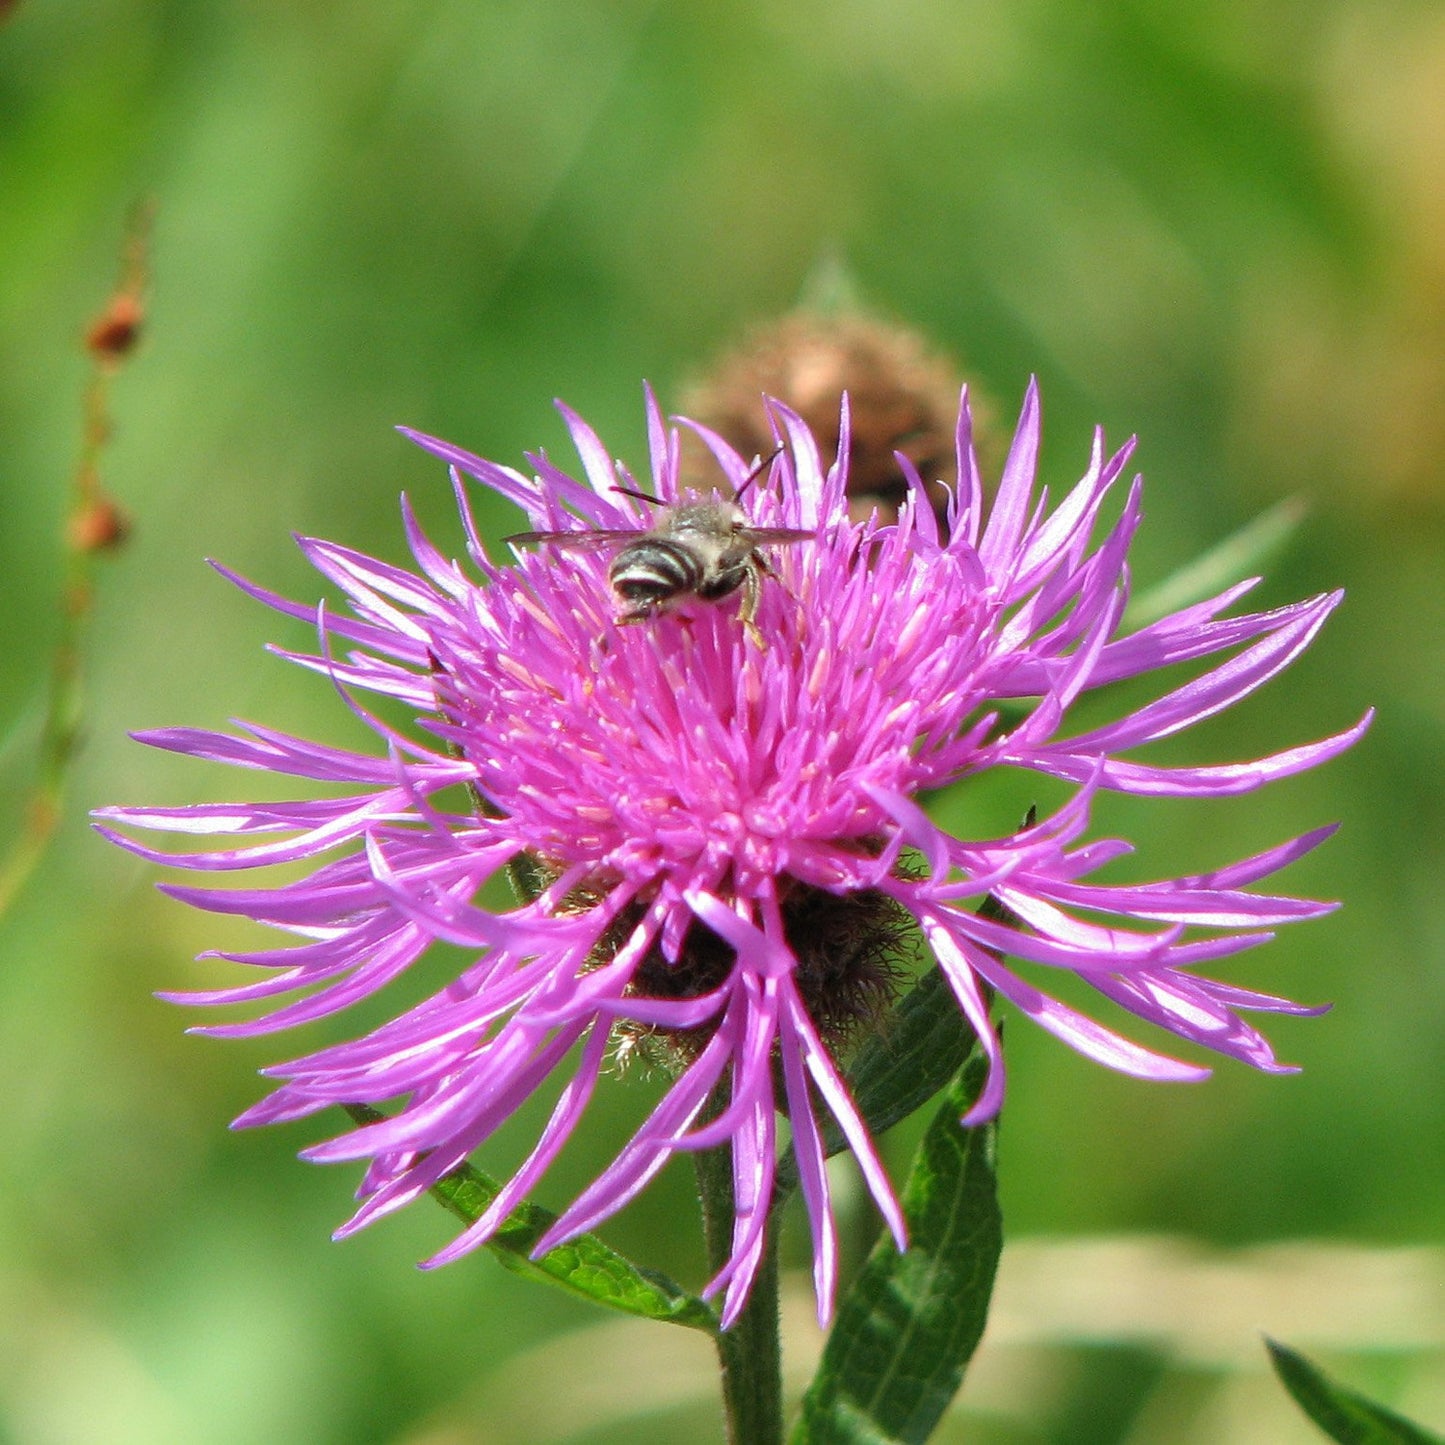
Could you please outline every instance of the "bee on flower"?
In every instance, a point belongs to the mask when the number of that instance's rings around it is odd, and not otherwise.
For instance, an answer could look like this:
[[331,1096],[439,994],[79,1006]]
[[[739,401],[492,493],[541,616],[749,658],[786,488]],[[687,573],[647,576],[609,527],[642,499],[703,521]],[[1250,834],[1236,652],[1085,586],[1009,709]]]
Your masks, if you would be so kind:
[[[1090,803],[1103,790],[1203,799],[1244,792],[1323,762],[1350,746],[1368,723],[1246,763],[1165,767],[1130,755],[1249,696],[1300,656],[1341,598],[1334,592],[1266,612],[1231,614],[1247,582],[1132,631],[1123,622],[1142,482],[1126,475],[1133,443],[1110,453],[1097,433],[1081,479],[1053,506],[1036,489],[1040,404],[1031,385],[992,502],[985,502],[966,392],[956,422],[956,477],[941,524],[919,473],[902,457],[910,494],[893,522],[849,519],[846,435],[826,473],[813,435],[793,412],[773,405],[779,452],[763,474],[715,433],[696,427],[716,466],[728,538],[699,559],[679,472],[679,436],[649,396],[650,490],[644,495],[582,419],[563,409],[583,467],[580,480],[537,454],[527,474],[411,432],[412,440],[451,466],[470,566],[448,559],[403,508],[414,567],[396,567],[327,541],[302,539],[304,554],[345,597],[349,613],[292,602],[234,576],[253,598],[319,629],[317,653],[286,655],[334,682],[376,730],[374,750],[353,752],[246,724],[227,734],[181,727],[138,734],[157,748],[330,785],[332,796],[281,803],[102,809],[107,835],[145,858],[190,870],[203,881],[166,890],[193,907],[254,918],[291,941],[232,957],[257,979],[186,1001],[263,1004],[260,1017],[210,1031],[252,1036],[335,1014],[397,980],[438,941],[462,947],[468,959],[436,992],[362,1035],[272,1069],[280,1085],[237,1122],[264,1124],[363,1103],[392,1113],[305,1150],[312,1160],[368,1162],[351,1231],[411,1201],[470,1156],[535,1093],[562,1077],[554,1112],[490,1209],[434,1258],[439,1264],[479,1246],[538,1184],[584,1117],[618,1038],[645,1036],[670,1047],[673,1080],[651,1115],[538,1244],[540,1252],[593,1227],[630,1201],[677,1151],[731,1144],[736,1218],[730,1258],[709,1286],[735,1320],[759,1262],[784,1115],[811,1225],[820,1316],[832,1307],[837,1255],[819,1112],[836,1119],[900,1248],[907,1242],[896,1197],[841,1073],[848,1041],[887,1011],[903,935],[922,936],[988,1056],[991,1073],[965,1124],[991,1117],[1004,1099],[1004,1064],[988,1002],[992,994],[1099,1063],[1148,1080],[1199,1080],[1207,1068],[1160,1051],[1051,996],[1049,975],[1073,974],[1119,1011],[1187,1044],[1275,1072],[1284,1068],[1247,1014],[1314,1010],[1210,976],[1210,968],[1331,906],[1256,888],[1328,836],[1328,827],[1197,874],[1129,885],[1095,878],[1128,844],[1090,834]],[[927,817],[919,796],[1001,767],[1030,769],[1069,786],[1063,806],[1000,837],[956,837]],[[1095,727],[1071,725],[1081,695],[1190,662],[1197,674]],[[467,490],[475,481],[520,507],[536,546],[505,560],[490,552],[471,519]],[[509,910],[481,906],[482,886],[521,863],[536,885]],[[418,722],[403,734],[363,709],[367,692],[403,702]],[[237,890],[212,878],[286,864],[284,880]],[[136,842],[134,830],[177,832],[196,846],[178,855]]]

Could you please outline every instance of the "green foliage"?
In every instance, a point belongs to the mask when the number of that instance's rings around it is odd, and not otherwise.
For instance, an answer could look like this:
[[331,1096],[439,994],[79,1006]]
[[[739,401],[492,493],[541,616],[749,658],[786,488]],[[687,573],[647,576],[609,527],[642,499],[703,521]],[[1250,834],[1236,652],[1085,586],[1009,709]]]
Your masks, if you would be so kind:
[[[937,1093],[962,1066],[976,1042],[940,969],[935,966],[905,995],[881,1029],[869,1037],[846,1074],[853,1099],[875,1137],[914,1112]],[[829,1118],[822,1128],[823,1145],[828,1156],[841,1152],[846,1144],[837,1123]],[[791,1154],[780,1164],[777,1190],[780,1196],[790,1193],[797,1183],[796,1165]]]
[[1123,624],[1126,629],[1142,628],[1172,612],[1193,605],[1259,572],[1281,552],[1304,520],[1305,508],[1300,498],[1287,498],[1252,520],[1169,577],[1130,601]]
[[[559,1287],[592,1302],[640,1318],[683,1325],[710,1333],[716,1331],[717,1318],[709,1306],[659,1274],[641,1269],[588,1233],[533,1259],[532,1251],[557,1217],[541,1207],[526,1202],[511,1213],[485,1247],[504,1267],[526,1278]],[[448,1174],[429,1192],[468,1226],[480,1218],[500,1191],[500,1185],[482,1172],[466,1164]],[[385,1116],[365,1106],[351,1105],[345,1110],[360,1124],[377,1122]]]
[[902,1198],[910,1246],[901,1256],[889,1237],[881,1238],[841,1306],[818,1371],[806,1395],[793,1445],[914,1445],[928,1438],[957,1391],[967,1364],[983,1333],[1002,1237],[995,1165],[997,1122],[965,1130],[958,1121],[978,1094],[987,1069],[980,1050],[947,1090],[914,1161]]
[[1305,1414],[1339,1445],[1441,1445],[1445,1438],[1429,1431],[1331,1379],[1302,1354],[1270,1338],[1265,1341],[1278,1376]]

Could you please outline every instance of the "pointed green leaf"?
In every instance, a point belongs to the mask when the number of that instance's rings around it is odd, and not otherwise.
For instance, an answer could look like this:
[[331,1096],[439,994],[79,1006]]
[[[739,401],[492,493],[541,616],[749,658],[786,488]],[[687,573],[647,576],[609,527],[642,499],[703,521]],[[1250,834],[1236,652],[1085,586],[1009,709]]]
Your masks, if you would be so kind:
[[1339,1445],[1445,1445],[1445,1437],[1430,1432],[1358,1393],[1338,1384],[1300,1353],[1267,1337],[1265,1341],[1278,1377],[1305,1414]]
[[1127,631],[1148,625],[1177,610],[1203,600],[1259,571],[1267,560],[1283,547],[1305,516],[1305,506],[1298,497],[1284,499],[1154,587],[1130,601],[1123,623]]
[[[486,1246],[504,1267],[522,1276],[551,1284],[610,1308],[639,1317],[683,1325],[715,1334],[718,1317],[705,1302],[686,1292],[664,1276],[642,1269],[588,1233],[533,1260],[530,1253],[557,1217],[539,1206],[524,1203],[511,1213]],[[469,1165],[464,1165],[443,1177],[429,1192],[466,1225],[477,1221],[500,1191],[499,1183]],[[359,1125],[377,1122],[386,1116],[364,1105],[347,1105],[345,1110]]]
[[798,309],[825,318],[840,319],[866,317],[861,290],[856,276],[842,255],[833,247],[819,253],[804,277],[797,300]]
[[[847,1073],[849,1088],[871,1133],[876,1136],[915,1111],[947,1085],[976,1047],[976,1040],[939,968],[934,967],[906,994],[882,1028],[865,1042]],[[785,1197],[797,1184],[796,1163],[791,1153],[779,1163],[777,1197]],[[828,1120],[823,1129],[824,1148],[829,1157],[847,1146],[835,1121]]]
[[1002,1240],[995,1171],[996,1122],[965,1130],[958,1121],[982,1088],[987,1060],[977,1053],[947,1091],[919,1149],[901,1200],[909,1229],[909,1249],[901,1256],[885,1234],[842,1304],[817,1373],[804,1400],[802,1417],[793,1436],[794,1445],[878,1445],[926,1441],[957,1391],[966,1366],[983,1332]]
[[947,1085],[956,1076],[978,1043],[942,971],[935,965],[902,1000],[886,1030],[872,1036],[848,1071],[849,1086],[872,1131],[880,1133],[914,1112]]

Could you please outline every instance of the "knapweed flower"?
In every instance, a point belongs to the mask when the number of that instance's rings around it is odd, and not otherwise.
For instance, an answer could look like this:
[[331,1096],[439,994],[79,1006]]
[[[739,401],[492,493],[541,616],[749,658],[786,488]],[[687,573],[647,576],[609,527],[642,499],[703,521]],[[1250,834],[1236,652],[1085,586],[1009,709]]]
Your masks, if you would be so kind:
[[[1055,507],[1035,491],[1039,404],[1031,386],[993,502],[985,507],[965,394],[957,431],[958,483],[941,529],[917,473],[896,524],[849,522],[843,462],[823,474],[813,436],[793,413],[775,406],[781,450],[765,471],[704,430],[724,490],[737,488],[750,528],[806,530],[808,539],[762,549],[755,620],[742,626],[737,595],[683,602],[622,626],[607,569],[616,552],[587,533],[654,528],[659,514],[584,422],[564,409],[586,483],[536,454],[531,477],[419,434],[412,439],[451,465],[472,570],[440,553],[404,510],[414,572],[325,541],[302,539],[303,553],[345,595],[351,615],[293,603],[235,577],[250,595],[319,629],[319,655],[283,654],[327,677],[379,738],[375,754],[346,751],[244,723],[231,733],[169,728],[139,737],[178,753],[339,786],[340,795],[277,803],[104,810],[109,821],[190,835],[203,849],[178,858],[111,835],[142,856],[209,874],[291,864],[290,881],[245,890],[167,887],[192,906],[251,918],[299,939],[284,948],[224,955],[262,971],[259,982],[183,998],[208,1005],[300,995],[257,1020],[208,1030],[242,1036],[289,1028],[343,1009],[413,969],[436,940],[460,946],[470,960],[424,1001],[362,1036],[268,1070],[284,1082],[238,1124],[292,1120],[342,1104],[394,1105],[396,1113],[306,1150],[309,1159],[369,1161],[349,1231],[410,1201],[467,1158],[556,1073],[566,1075],[547,1125],[494,1204],[432,1262],[479,1246],[542,1177],[583,1116],[618,1037],[674,1040],[675,1075],[654,1112],[538,1245],[547,1250],[618,1211],[677,1152],[730,1144],[736,1204],[732,1256],[709,1286],[735,1319],[759,1264],[783,1112],[811,1225],[820,1315],[830,1309],[836,1252],[817,1108],[835,1117],[900,1248],[906,1243],[899,1209],[833,1048],[888,983],[889,966],[865,935],[915,920],[992,1063],[969,1123],[999,1109],[1005,1073],[985,994],[990,989],[1088,1057],[1148,1080],[1197,1080],[1208,1070],[1147,1049],[1049,995],[1048,973],[1066,970],[1149,1024],[1267,1071],[1283,1068],[1244,1013],[1310,1011],[1199,972],[1329,905],[1250,889],[1326,837],[1324,828],[1212,872],[1133,885],[1092,880],[1127,844],[1085,837],[1098,789],[1197,798],[1243,792],[1333,757],[1366,726],[1248,763],[1170,768],[1124,757],[1243,699],[1298,657],[1339,600],[1338,592],[1259,614],[1225,616],[1248,582],[1129,633],[1121,629],[1141,482],[1128,484],[1112,523],[1099,514],[1131,455],[1095,440],[1085,475]],[[926,817],[917,795],[1007,764],[1073,784],[1059,810],[998,838],[955,838]],[[1222,652],[1228,658],[1105,725],[1070,731],[1070,707],[1083,692]],[[494,558],[468,514],[468,476],[519,505],[534,529],[578,535]],[[678,502],[678,440],[649,397],[650,489],[662,505]],[[510,910],[480,907],[478,891],[510,864],[523,864],[535,887]],[[361,705],[366,692],[404,704],[418,728],[399,731]]]

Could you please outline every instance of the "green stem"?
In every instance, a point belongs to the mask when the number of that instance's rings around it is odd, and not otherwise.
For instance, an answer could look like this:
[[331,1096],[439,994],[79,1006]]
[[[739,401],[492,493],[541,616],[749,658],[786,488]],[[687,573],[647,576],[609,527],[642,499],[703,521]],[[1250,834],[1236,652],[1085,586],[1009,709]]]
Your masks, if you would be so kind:
[[[84,399],[81,453],[70,484],[66,532],[67,558],[60,631],[52,659],[48,703],[42,726],[37,774],[20,831],[0,861],[0,916],[4,915],[39,865],[61,819],[64,793],[81,739],[84,647],[91,623],[95,555],[120,543],[125,535],[124,518],[101,484],[99,466],[110,438],[109,387],[116,370],[134,346],[143,315],[141,296],[144,289],[151,210],[145,203],[131,217],[120,285],[87,334],[86,345],[93,368]],[[0,16],[7,7],[0,1]]]
[[[762,1256],[746,1306],[731,1327],[715,1335],[719,1361],[728,1440],[731,1445],[782,1445],[783,1415],[779,1318],[779,1275],[774,1219],[770,1218],[766,1227]],[[704,1233],[711,1270],[719,1270],[730,1256],[734,1209],[730,1150],[724,1147],[698,1153],[695,1166],[703,1213]]]
[[[42,723],[37,774],[20,831],[0,865],[0,916],[7,910],[38,867],[61,820],[65,790],[81,738],[84,646],[91,622],[94,554],[71,543],[68,549],[65,589],[61,602],[61,630],[53,653],[46,711]],[[87,455],[78,471],[71,504],[72,518],[85,504],[94,461]],[[92,389],[91,398],[105,395],[97,383]],[[92,399],[87,405],[95,409],[103,403]]]

